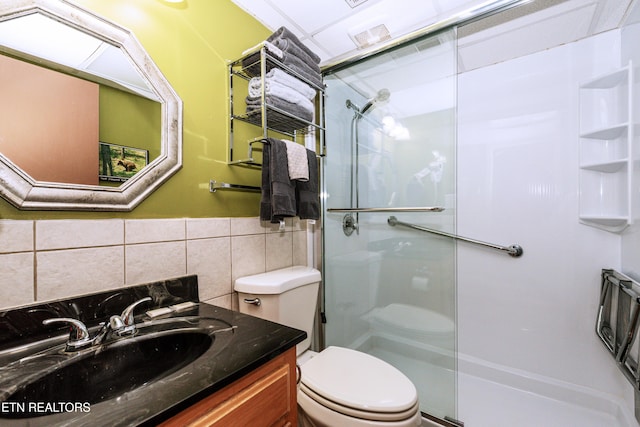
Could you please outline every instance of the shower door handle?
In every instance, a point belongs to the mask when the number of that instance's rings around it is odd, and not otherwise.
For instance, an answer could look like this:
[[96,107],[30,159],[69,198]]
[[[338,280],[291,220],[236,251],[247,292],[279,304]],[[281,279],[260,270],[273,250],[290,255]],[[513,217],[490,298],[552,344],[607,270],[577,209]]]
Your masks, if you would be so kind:
[[434,207],[381,207],[359,208],[328,208],[326,212],[333,213],[357,213],[390,212],[441,212],[445,210],[445,207]]

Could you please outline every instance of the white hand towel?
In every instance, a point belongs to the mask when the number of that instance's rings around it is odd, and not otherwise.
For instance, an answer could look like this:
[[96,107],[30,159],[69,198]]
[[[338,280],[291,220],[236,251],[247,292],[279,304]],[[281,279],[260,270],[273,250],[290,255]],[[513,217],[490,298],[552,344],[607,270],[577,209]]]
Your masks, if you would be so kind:
[[294,142],[283,140],[286,146],[287,157],[289,176],[290,180],[309,181],[309,168],[306,148],[303,146]]
[[[288,102],[294,104],[296,104],[308,111],[313,112],[315,108],[312,102],[299,92],[292,88],[271,80],[265,78],[265,95],[275,96]],[[261,79],[258,77],[253,77],[249,83],[249,92],[248,94],[250,98],[260,98],[261,94]]]

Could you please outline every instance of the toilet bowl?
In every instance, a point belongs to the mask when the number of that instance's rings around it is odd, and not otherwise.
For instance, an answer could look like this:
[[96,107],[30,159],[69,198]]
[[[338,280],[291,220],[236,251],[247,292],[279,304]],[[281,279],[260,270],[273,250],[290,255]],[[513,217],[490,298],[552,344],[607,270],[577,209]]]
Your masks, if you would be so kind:
[[317,354],[309,350],[320,280],[320,271],[307,267],[298,266],[236,279],[234,288],[238,293],[240,311],[303,330],[307,333],[307,339],[297,346],[298,363],[301,368],[301,376],[297,395],[298,399],[300,425],[318,427],[402,427],[419,426],[421,422],[416,388],[408,378],[393,366],[375,357],[355,350],[338,347],[329,347]]

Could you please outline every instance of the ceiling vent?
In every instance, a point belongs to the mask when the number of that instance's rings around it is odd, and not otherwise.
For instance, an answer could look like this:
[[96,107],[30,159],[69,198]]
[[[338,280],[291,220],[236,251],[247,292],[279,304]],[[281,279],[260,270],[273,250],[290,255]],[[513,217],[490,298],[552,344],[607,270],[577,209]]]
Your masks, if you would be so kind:
[[359,49],[363,49],[384,41],[391,39],[391,35],[387,27],[383,24],[379,24],[364,30],[361,27],[355,30],[349,31],[349,35]]
[[352,8],[354,8],[364,3],[369,0],[345,0],[348,5]]

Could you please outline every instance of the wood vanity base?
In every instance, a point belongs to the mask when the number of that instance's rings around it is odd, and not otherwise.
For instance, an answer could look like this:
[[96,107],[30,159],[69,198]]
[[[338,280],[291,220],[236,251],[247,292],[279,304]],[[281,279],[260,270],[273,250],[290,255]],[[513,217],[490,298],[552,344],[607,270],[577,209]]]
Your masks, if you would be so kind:
[[159,426],[164,427],[195,427],[214,426],[219,427],[230,426],[253,426],[258,427],[287,426],[292,427],[297,426],[296,371],[296,349],[293,347],[281,355],[219,391],[188,408]]

